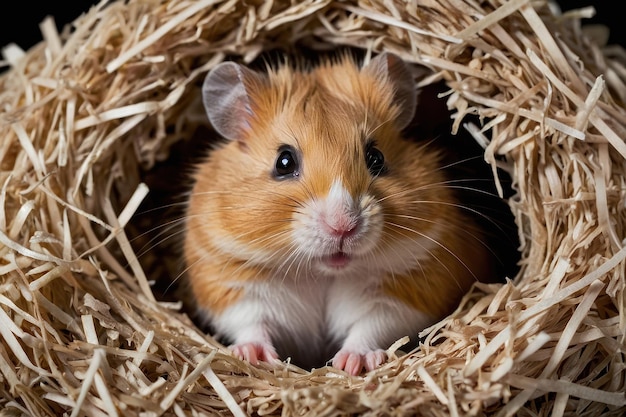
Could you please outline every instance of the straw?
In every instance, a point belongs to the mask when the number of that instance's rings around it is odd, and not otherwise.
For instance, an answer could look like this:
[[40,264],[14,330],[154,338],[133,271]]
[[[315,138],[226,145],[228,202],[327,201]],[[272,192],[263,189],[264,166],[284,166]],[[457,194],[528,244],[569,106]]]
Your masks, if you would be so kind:
[[[626,53],[620,47],[597,44],[580,25],[592,8],[560,14],[543,2],[489,0],[403,1],[278,1],[167,0],[160,3],[116,0],[97,3],[59,33],[51,17],[41,22],[42,41],[26,52],[13,44],[1,49],[6,70],[0,77],[0,348],[0,409],[8,415],[178,416],[199,415],[333,416],[588,415],[626,415],[626,385],[624,357],[626,318],[626,209],[626,108]],[[352,377],[329,366],[306,371],[287,363],[254,366],[236,358],[187,315],[186,300],[168,288],[177,286],[181,268],[173,220],[181,201],[171,199],[160,205],[159,197],[185,194],[158,171],[180,157],[180,150],[200,136],[211,137],[199,95],[204,74],[225,59],[248,63],[276,48],[290,54],[306,48],[315,52],[350,47],[369,55],[384,51],[395,52],[424,75],[419,86],[443,81],[448,91],[443,95],[453,118],[452,134],[466,128],[482,148],[502,194],[498,167],[511,175],[515,194],[508,200],[520,236],[521,269],[504,284],[475,285],[455,311],[423,332],[420,346],[406,354],[397,350],[401,341],[388,348],[389,362],[368,374]]]

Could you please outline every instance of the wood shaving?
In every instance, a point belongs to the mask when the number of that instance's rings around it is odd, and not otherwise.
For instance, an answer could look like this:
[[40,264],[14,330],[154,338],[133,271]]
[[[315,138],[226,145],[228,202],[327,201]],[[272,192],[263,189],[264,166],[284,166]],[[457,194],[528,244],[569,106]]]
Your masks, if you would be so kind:
[[[561,14],[544,1],[461,0],[404,2],[388,0],[332,1],[140,0],[102,0],[58,32],[52,17],[41,22],[42,41],[26,52],[13,43],[2,48],[4,71],[0,76],[0,326],[0,414],[40,416],[187,416],[191,415],[344,416],[451,416],[626,415],[626,336],[626,141],[626,50],[596,42],[607,37],[604,30],[581,30],[581,20],[591,14],[591,7]],[[152,240],[142,249],[135,245],[145,237],[136,231],[155,213],[141,213],[142,203],[153,195],[146,181],[161,161],[176,156],[176,146],[190,140],[206,123],[199,92],[205,73],[227,58],[247,63],[274,49],[295,53],[302,47],[316,51],[350,47],[369,55],[390,50],[429,75],[420,80],[422,86],[443,80],[448,88],[445,99],[454,119],[453,132],[466,128],[483,148],[501,193],[497,167],[512,175],[515,194],[507,201],[515,217],[521,244],[521,270],[504,284],[476,285],[452,314],[424,331],[418,348],[406,354],[397,350],[401,341],[389,348],[390,362],[365,375],[353,378],[329,366],[305,371],[290,364],[253,366],[236,358],[186,317],[181,300],[160,300],[152,291],[160,280],[176,280],[171,261],[151,254]],[[468,114],[478,115],[482,124],[467,123]]]

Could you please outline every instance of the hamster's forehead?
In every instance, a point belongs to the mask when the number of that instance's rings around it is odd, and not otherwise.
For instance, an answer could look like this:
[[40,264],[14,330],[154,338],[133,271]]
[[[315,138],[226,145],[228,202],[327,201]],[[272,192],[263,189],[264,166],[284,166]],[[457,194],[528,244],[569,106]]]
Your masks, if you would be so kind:
[[376,127],[380,124],[380,116],[372,114],[370,109],[361,101],[344,92],[330,90],[324,85],[317,83],[309,83],[307,87],[294,90],[283,108],[275,114],[270,131],[271,148],[277,149],[286,144],[292,146],[300,152],[309,170],[313,169],[313,165],[318,166],[316,170],[334,169],[332,165],[356,159],[362,159],[361,155],[368,141],[384,142],[383,136],[377,139],[372,137]]
[[259,118],[266,120],[280,117],[281,115],[294,117],[299,116],[308,119],[313,118],[317,119],[322,118],[332,121],[336,119],[345,123],[362,120],[366,117],[370,119],[385,119],[393,115],[390,114],[393,98],[393,87],[389,82],[383,81],[360,69],[353,59],[346,56],[336,61],[326,61],[310,70],[297,70],[285,65],[268,72],[267,82],[264,87],[253,93],[253,99]]

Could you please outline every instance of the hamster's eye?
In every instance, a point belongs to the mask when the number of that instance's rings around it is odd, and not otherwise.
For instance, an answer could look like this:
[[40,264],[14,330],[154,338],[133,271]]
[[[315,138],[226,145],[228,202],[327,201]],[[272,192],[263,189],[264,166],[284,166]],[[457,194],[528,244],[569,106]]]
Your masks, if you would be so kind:
[[275,166],[274,175],[277,179],[283,179],[291,177],[299,176],[299,166],[298,161],[296,157],[296,153],[294,149],[290,147],[281,147],[278,152],[279,152],[276,162]]
[[366,164],[370,172],[374,176],[378,176],[384,174],[386,170],[385,162],[383,153],[377,148],[375,147],[375,143],[372,143],[367,146],[365,160],[366,158]]

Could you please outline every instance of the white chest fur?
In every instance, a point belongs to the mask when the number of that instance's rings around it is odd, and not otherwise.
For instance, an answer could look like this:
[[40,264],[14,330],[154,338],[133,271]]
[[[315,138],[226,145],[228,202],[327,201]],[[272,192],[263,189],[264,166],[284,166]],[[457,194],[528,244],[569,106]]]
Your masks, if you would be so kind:
[[365,274],[353,274],[336,277],[326,276],[296,280],[275,280],[265,283],[245,284],[245,297],[213,319],[218,333],[237,343],[245,343],[261,338],[260,331],[270,338],[281,358],[291,357],[296,363],[306,368],[322,366],[342,346],[353,346],[359,349],[386,348],[397,339],[406,335],[413,339],[420,330],[432,322],[432,318],[409,307],[400,301],[381,293],[379,278]]

